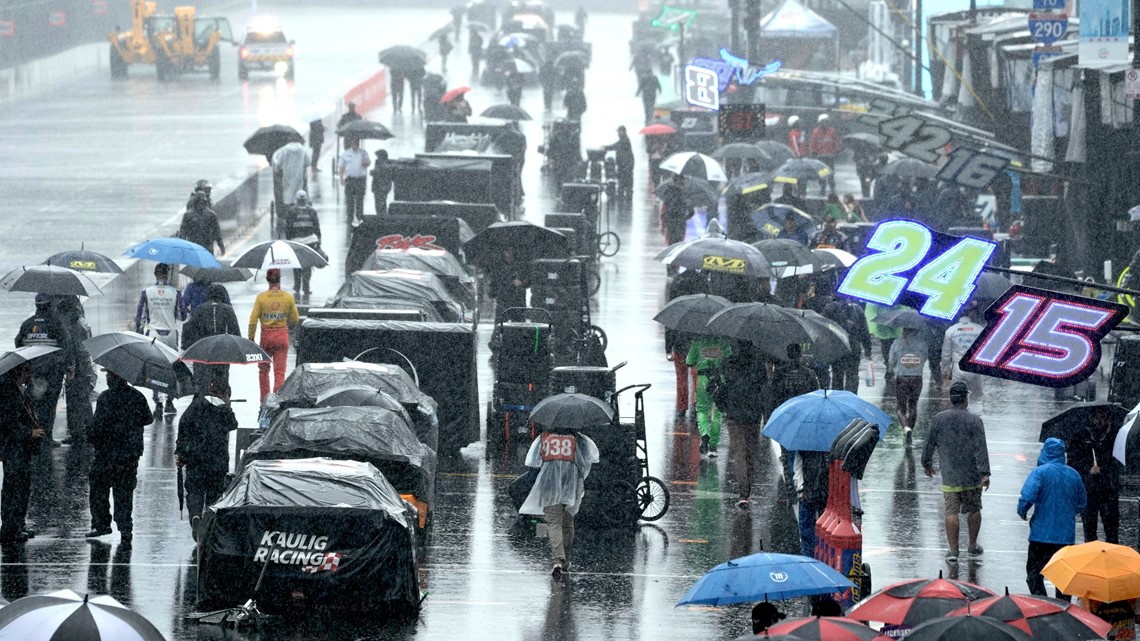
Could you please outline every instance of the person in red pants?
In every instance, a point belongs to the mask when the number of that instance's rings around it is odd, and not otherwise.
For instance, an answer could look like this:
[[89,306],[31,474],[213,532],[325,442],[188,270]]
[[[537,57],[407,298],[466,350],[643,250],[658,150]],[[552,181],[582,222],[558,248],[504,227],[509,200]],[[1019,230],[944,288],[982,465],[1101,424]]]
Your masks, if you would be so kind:
[[[279,389],[284,382],[289,348],[289,329],[297,324],[299,317],[295,301],[292,295],[280,289],[280,269],[270,269],[265,273],[269,288],[257,296],[249,319],[248,332],[249,341],[255,340],[258,322],[262,325],[260,345],[271,357],[274,378],[272,391]],[[259,366],[260,399],[262,403],[270,390],[269,381],[270,362],[261,362]]]

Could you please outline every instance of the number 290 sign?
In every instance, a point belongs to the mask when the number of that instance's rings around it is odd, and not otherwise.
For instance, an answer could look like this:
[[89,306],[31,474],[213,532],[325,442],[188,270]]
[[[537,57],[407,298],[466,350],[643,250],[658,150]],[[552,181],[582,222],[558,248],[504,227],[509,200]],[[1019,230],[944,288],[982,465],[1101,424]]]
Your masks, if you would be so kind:
[[975,289],[975,282],[997,246],[993,242],[969,237],[961,238],[934,232],[917,222],[899,219],[881,222],[867,241],[868,253],[853,264],[838,289],[839,294],[887,306],[900,302],[915,307],[924,315],[947,320],[954,320]]
[[987,325],[959,362],[961,370],[990,376],[1050,387],[1066,387],[1084,380],[1095,371],[1101,357],[1100,341],[1128,315],[1128,308],[1116,303],[1016,285],[986,311]]

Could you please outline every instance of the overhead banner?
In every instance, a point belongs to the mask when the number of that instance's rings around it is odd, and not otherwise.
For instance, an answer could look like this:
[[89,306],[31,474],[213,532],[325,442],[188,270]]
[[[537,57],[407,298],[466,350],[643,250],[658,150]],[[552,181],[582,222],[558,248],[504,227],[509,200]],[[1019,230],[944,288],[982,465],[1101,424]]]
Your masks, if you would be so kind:
[[1130,58],[1129,51],[1128,33],[1130,22],[1129,0],[1081,0],[1079,8],[1079,65],[1127,64]]

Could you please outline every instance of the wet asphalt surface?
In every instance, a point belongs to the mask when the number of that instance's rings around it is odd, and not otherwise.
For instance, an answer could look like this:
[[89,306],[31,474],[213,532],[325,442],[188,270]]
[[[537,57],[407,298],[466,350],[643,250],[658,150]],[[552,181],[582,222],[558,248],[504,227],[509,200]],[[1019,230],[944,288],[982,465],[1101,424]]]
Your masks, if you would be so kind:
[[[421,559],[421,586],[428,594],[418,620],[398,623],[307,617],[247,634],[184,622],[195,601],[194,545],[175,505],[173,451],[176,425],[167,422],[148,427],[135,504],[134,549],[120,547],[117,536],[87,542],[87,454],[65,446],[38,461],[29,521],[39,535],[26,545],[1,550],[0,595],[9,600],[31,593],[64,588],[111,595],[147,616],[170,639],[480,639],[730,639],[748,631],[748,607],[673,608],[692,582],[715,564],[759,550],[798,552],[796,523],[773,444],[761,438],[753,510],[738,511],[727,441],[719,459],[701,460],[694,425],[673,419],[673,365],[664,359],[662,330],[650,320],[664,302],[665,272],[652,258],[663,245],[638,140],[633,205],[610,219],[624,242],[617,256],[601,262],[602,283],[592,318],[609,333],[609,362],[630,361],[618,374],[618,386],[647,382],[649,471],[667,482],[673,497],[668,514],[656,523],[615,531],[579,530],[573,576],[561,585],[550,581],[547,545],[521,525],[505,490],[520,468],[520,452],[486,458],[481,444],[472,444],[459,458],[440,460],[434,528]],[[3,143],[23,150],[0,159],[0,188],[9,214],[0,218],[6,265],[26,264],[78,244],[112,255],[172,224],[194,179],[241,174],[254,165],[239,144],[255,127],[290,117],[304,105],[328,95],[362,73],[382,45],[420,41],[448,18],[443,11],[357,9],[336,12],[291,8],[280,14],[300,48],[296,83],[261,76],[239,84],[227,51],[220,85],[192,76],[161,86],[142,68],[121,84],[96,73],[1,106]],[[1024,592],[1026,526],[1015,514],[1017,492],[1037,458],[1039,424],[1065,406],[1047,390],[992,379],[977,410],[986,422],[994,483],[984,498],[981,559],[946,565],[939,481],[924,477],[917,463],[929,417],[948,405],[944,392],[924,388],[912,449],[894,429],[872,457],[862,486],[864,559],[871,566],[875,588],[894,580],[944,573],[993,588]],[[583,146],[611,143],[616,125],[636,126],[642,112],[626,62],[630,15],[592,15],[587,29],[596,62],[586,77],[590,108],[584,119]],[[347,233],[326,161],[312,186],[334,267],[314,273],[314,301],[336,291]],[[552,200],[540,173],[541,93],[534,86],[525,91],[522,105],[537,118],[523,127],[531,146],[523,176],[528,218],[540,223]],[[371,117],[389,124],[398,137],[385,145],[393,157],[410,155],[424,145],[420,120],[382,107]],[[30,310],[30,295],[4,293],[0,310],[0,336],[10,336]],[[230,286],[238,316],[243,322],[263,282]],[[257,399],[256,370],[237,368],[231,376],[237,398]],[[486,347],[490,327],[480,326],[480,395],[486,400],[493,379]],[[894,400],[880,382],[860,395],[893,413]],[[504,96],[477,85],[468,98],[477,112]],[[469,84],[467,57],[452,55],[450,85]],[[230,248],[231,259],[245,244],[270,237],[265,223]],[[1124,506],[1124,541],[1135,540],[1135,506]],[[256,402],[236,406],[242,426],[255,425]],[[851,166],[840,166],[840,185],[853,183]],[[235,28],[245,20],[231,13]]]

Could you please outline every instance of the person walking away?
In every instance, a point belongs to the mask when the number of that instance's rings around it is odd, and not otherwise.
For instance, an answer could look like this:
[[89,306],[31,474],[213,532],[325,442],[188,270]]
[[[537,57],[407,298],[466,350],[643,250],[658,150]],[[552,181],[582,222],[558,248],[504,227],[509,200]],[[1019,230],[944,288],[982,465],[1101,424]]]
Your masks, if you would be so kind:
[[820,114],[817,119],[817,123],[809,136],[809,150],[812,157],[824,163],[832,170],[826,179],[820,179],[821,193],[834,193],[835,189],[834,175],[835,159],[840,150],[840,140],[835,128],[831,126],[828,114]]
[[466,5],[459,5],[452,8],[450,11],[452,18],[452,23],[456,41],[460,38],[463,19],[466,13]]
[[[265,273],[269,289],[257,295],[249,319],[247,337],[251,341],[255,340],[258,324],[262,325],[260,345],[269,355],[272,361],[259,363],[260,402],[263,402],[268,393],[280,388],[285,378],[290,340],[288,330],[298,323],[299,317],[294,298],[280,288],[280,269],[270,269]],[[270,389],[270,366],[273,370],[273,385]]]
[[468,47],[468,52],[471,58],[472,76],[478,77],[483,56],[484,40],[478,30],[473,28],[469,30]]
[[[209,285],[213,284],[206,280],[192,280],[182,292],[182,317],[189,318],[195,309],[207,301]],[[225,303],[232,304],[227,290],[226,294]]]
[[416,66],[406,70],[406,76],[408,83],[410,95],[410,112],[413,114],[418,113],[423,114],[423,108],[424,82],[427,73],[425,67],[421,66]]
[[713,393],[717,406],[723,414],[728,430],[731,448],[731,455],[738,494],[737,506],[742,509],[749,509],[754,476],[757,444],[760,427],[764,421],[763,393],[767,385],[767,373],[763,360],[749,341],[735,345],[731,356],[726,359],[719,368],[719,392]]
[[[524,262],[516,260],[515,249],[506,247],[501,253],[501,260],[490,270],[488,292],[495,301],[495,314],[496,328],[502,321],[507,310],[514,308],[523,308],[527,306],[527,290],[529,286],[529,266]],[[492,349],[494,348],[497,336],[493,334],[491,340]]]
[[[676,330],[666,329],[664,338],[666,358],[674,364],[676,400],[675,404],[676,418],[684,418],[690,406],[691,391],[695,395],[696,379],[696,371],[685,363],[691,344],[691,336],[687,333]],[[709,284],[707,275],[696,270],[688,270],[677,274],[669,281],[666,291],[667,302],[682,296],[703,293],[707,293]]]
[[[816,372],[803,362],[803,350],[799,344],[789,344],[786,348],[787,361],[779,363],[774,367],[769,378],[769,383],[764,395],[765,406],[765,415],[770,416],[778,407],[791,398],[817,390],[822,388]],[[794,492],[794,484],[788,481],[794,481],[794,458],[789,458],[781,446],[781,457],[784,463],[785,481]]]
[[319,159],[325,140],[325,133],[326,129],[322,119],[316,119],[310,122],[309,133],[309,143],[311,162],[311,170],[314,174],[320,172],[319,165]]
[[1120,477],[1119,465],[1112,453],[1116,433],[1120,426],[1113,424],[1107,412],[1093,412],[1090,423],[1083,429],[1076,431],[1067,444],[1070,465],[1079,473],[1087,493],[1087,505],[1082,515],[1085,542],[1098,540],[1098,520],[1103,521],[1104,539],[1107,543],[1119,544],[1119,515]]
[[587,435],[570,431],[554,429],[542,432],[532,443],[525,460],[525,466],[539,469],[534,485],[520,509],[520,514],[544,517],[553,559],[552,578],[560,580],[564,572],[569,572],[574,534],[574,520],[585,492],[584,483],[590,472],[592,465],[600,461],[598,448]]
[[871,358],[871,339],[863,314],[863,310],[856,303],[840,300],[832,300],[825,305],[822,315],[836,323],[847,332],[851,346],[851,353],[831,362],[831,374],[832,388],[858,393],[860,373],[860,349],[869,363]]
[[53,306],[53,298],[47,294],[40,293],[35,296],[35,313],[22,323],[13,343],[17,348],[34,345],[57,347],[61,350],[37,359],[31,363],[32,396],[37,425],[43,429],[49,446],[56,447],[60,445],[52,436],[59,398],[65,378],[69,380],[74,377],[76,368],[72,341],[64,323],[60,320]]
[[59,296],[55,304],[57,316],[69,335],[71,352],[70,358],[74,365],[74,375],[65,380],[66,417],[68,430],[68,436],[61,442],[66,445],[83,445],[86,440],[86,429],[93,416],[92,403],[92,394],[97,382],[97,378],[90,354],[83,341],[92,337],[91,330],[85,319],[83,308],[76,295]]
[[962,371],[958,364],[966,352],[974,343],[985,327],[973,320],[978,310],[969,310],[960,317],[956,323],[948,328],[944,333],[941,358],[943,378],[954,382],[963,381],[968,387],[972,397],[980,399],[984,393],[983,375]]
[[[216,214],[209,206],[209,196],[203,192],[195,192],[192,197],[190,206],[183,215],[177,237],[199,245],[215,255],[223,255],[226,251],[222,235]],[[217,245],[217,251],[213,248]]]
[[360,148],[360,139],[351,137],[348,141],[349,147],[342,153],[339,162],[340,183],[344,187],[346,203],[346,219],[354,226],[363,221],[364,214],[363,209],[364,199],[367,189],[367,170],[371,162],[366,152]]
[[[296,192],[295,203],[288,212],[286,231],[286,239],[303,244],[320,253],[322,240],[319,216],[316,211],[311,205],[307,193],[303,190]],[[312,266],[294,270],[294,288],[295,296],[303,296],[307,299],[311,294],[311,282]]]
[[185,471],[186,502],[193,539],[197,540],[199,522],[205,507],[215,502],[226,489],[226,477],[229,470],[229,433],[239,427],[230,403],[230,388],[219,380],[212,380],[207,391],[198,392],[179,422],[175,453],[175,465]]
[[143,428],[153,422],[145,396],[111,371],[106,369],[108,389],[99,395],[93,421],[89,431],[89,439],[94,451],[89,478],[89,500],[92,528],[85,537],[97,538],[111,533],[112,514],[110,500],[113,493],[114,507],[114,521],[120,533],[120,544],[126,546],[131,545],[133,528],[133,494],[137,481],[138,462],[143,453]]
[[[234,311],[229,302],[229,296],[225,287],[218,283],[212,283],[207,289],[207,300],[197,307],[183,326],[181,348],[185,350],[198,341],[206,337],[225,334],[241,336],[241,329]],[[217,381],[228,387],[229,364],[217,364],[193,363],[193,372],[195,388],[198,393],[207,393],[211,381]]]
[[199,192],[204,194],[206,198],[206,205],[208,208],[212,208],[212,185],[207,179],[202,179],[197,181],[187,202],[186,209],[190,209],[193,203],[194,195]]
[[405,77],[405,70],[400,68],[389,68],[390,95],[392,100],[393,112],[398,113],[402,111],[404,93]]
[[919,335],[919,330],[905,327],[901,339],[894,341],[890,350],[890,368],[895,374],[895,393],[899,419],[904,429],[904,439],[909,444],[917,415],[917,403],[922,392],[923,372],[928,356],[927,342]]
[[587,110],[587,100],[581,83],[575,79],[568,86],[564,97],[563,106],[566,110],[566,119],[574,121],[581,121],[582,116]]
[[[170,266],[160,262],[154,269],[155,284],[142,290],[136,311],[135,329],[137,333],[156,337],[158,341],[177,351],[179,347],[179,322],[185,320],[184,312],[185,308],[181,300],[181,292],[169,283]],[[153,396],[156,418],[164,413],[159,392],[155,389]],[[172,398],[168,395],[165,402],[165,414],[172,415],[176,413]]]
[[937,451],[945,508],[945,526],[948,549],[945,559],[950,563],[957,563],[959,556],[959,514],[966,514],[968,530],[968,553],[972,556],[982,555],[983,550],[978,541],[982,519],[981,512],[982,507],[981,494],[990,487],[990,468],[983,419],[968,411],[970,390],[963,382],[951,384],[949,392],[951,408],[938,413],[930,424],[922,456],[922,465],[926,477],[934,477],[934,456]]
[[795,451],[793,459],[793,484],[796,491],[798,507],[798,521],[802,556],[814,557],[816,544],[815,525],[826,507],[829,496],[829,477],[828,452],[808,451]]
[[550,112],[552,108],[554,96],[556,92],[561,73],[554,63],[552,58],[548,57],[542,64],[539,70],[539,78],[542,88],[544,106],[545,112]]
[[31,469],[32,461],[39,451],[46,432],[39,422],[29,391],[32,385],[32,366],[28,363],[22,363],[0,377],[0,454],[3,458],[3,484],[0,490],[0,545],[22,543],[34,536],[34,532],[26,528],[26,517],[31,488]]
[[273,169],[281,184],[285,212],[287,217],[288,208],[296,203],[296,194],[307,188],[306,171],[312,163],[312,157],[308,148],[298,142],[292,142],[279,149],[273,154],[272,161]]
[[520,103],[523,89],[523,81],[522,74],[512,68],[506,72],[506,93],[509,104],[518,107]]
[[695,367],[697,372],[696,401],[697,423],[699,432],[701,436],[700,453],[715,457],[720,436],[722,418],[708,390],[709,379],[725,360],[732,355],[732,345],[728,340],[711,336],[697,336],[693,338],[685,363],[691,367]]
[[645,70],[638,75],[638,87],[634,97],[640,96],[643,104],[644,118],[647,123],[652,119],[657,97],[661,90],[660,82],[657,76],[650,70]]
[[688,198],[684,191],[685,178],[679,174],[673,176],[672,181],[658,196],[662,201],[662,226],[665,233],[665,245],[671,245],[685,240],[685,229],[688,219],[692,217],[693,211]]
[[881,355],[884,362],[885,372],[884,376],[887,383],[892,383],[895,375],[890,356],[890,350],[895,340],[902,336],[903,329],[879,324],[874,321],[879,315],[885,312],[905,309],[904,305],[896,305],[889,307],[878,305],[874,303],[865,303],[864,314],[867,327],[869,334],[879,341]]
[[807,149],[804,132],[799,126],[799,117],[792,115],[787,121],[789,128],[787,145],[792,151],[795,157],[802,158],[807,156]]
[[[1064,547],[1075,543],[1075,527],[1076,515],[1084,511],[1087,503],[1085,487],[1077,471],[1066,465],[1065,443],[1057,438],[1048,438],[1044,444],[1038,458],[1037,466],[1028,476],[1022,487],[1016,511],[1022,520],[1030,520],[1029,542],[1026,566],[1026,579],[1031,595],[1047,596],[1041,571],[1057,551]],[[1055,593],[1056,598],[1069,600],[1058,588]],[[1032,519],[1027,519],[1030,508],[1034,509]]]
[[441,62],[441,74],[446,75],[447,73],[447,59],[454,47],[447,32],[439,33],[438,40],[439,51]]
[[386,215],[388,198],[393,186],[392,175],[392,168],[388,159],[388,154],[386,150],[380,149],[375,152],[375,164],[371,173],[372,177],[372,191],[374,199],[374,206],[376,215],[381,216]]
[[618,197],[627,201],[632,199],[632,191],[634,160],[632,145],[625,126],[619,126],[617,130],[618,140],[605,147],[606,151],[615,151],[618,174]]

